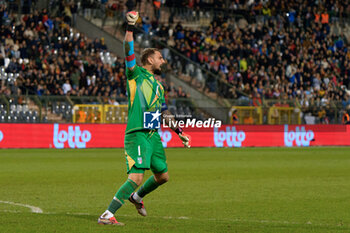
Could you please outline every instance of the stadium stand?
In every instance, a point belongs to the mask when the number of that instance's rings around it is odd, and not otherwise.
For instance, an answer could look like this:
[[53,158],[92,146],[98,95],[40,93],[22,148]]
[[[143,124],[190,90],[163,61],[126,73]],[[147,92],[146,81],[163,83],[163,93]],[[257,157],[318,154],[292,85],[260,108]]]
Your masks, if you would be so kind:
[[[200,1],[189,1],[187,6],[183,7],[184,0],[179,2],[180,9],[175,10],[168,24],[154,24],[149,31],[169,46],[217,76],[222,82],[231,84],[233,88],[221,88],[216,80],[197,71],[192,64],[186,64],[183,69],[185,75],[178,75],[184,78],[188,75],[197,79],[199,86],[204,88],[206,92],[214,92],[225,98],[237,100],[241,99],[246,105],[257,106],[265,105],[270,106],[279,105],[299,107],[305,115],[317,116],[320,123],[334,122],[335,112],[339,115],[341,109],[349,109],[350,97],[349,37],[345,35],[346,27],[344,21],[350,11],[348,1],[322,1],[317,5],[311,1],[237,1],[225,6],[226,1],[215,1],[210,4]],[[210,25],[202,27],[184,26],[186,20],[179,21],[174,26],[172,18],[180,17],[189,20],[195,20],[199,18],[194,14],[199,12],[193,9],[203,9],[213,15]],[[168,59],[173,62],[172,67],[177,68],[176,56],[170,52]],[[247,17],[236,20],[235,15],[241,14]],[[143,29],[147,22],[142,22]]]
[[[35,10],[31,13],[23,15],[19,21],[12,15],[8,14],[7,4],[1,4],[2,21],[1,28],[2,41],[1,46],[1,85],[0,94],[4,94],[9,101],[11,111],[1,110],[2,116],[1,121],[14,122],[39,122],[37,111],[28,110],[28,104],[24,103],[25,109],[21,107],[23,101],[19,98],[12,98],[12,96],[35,95],[42,99],[46,96],[94,96],[101,97],[105,103],[116,104],[116,99],[126,102],[126,80],[124,72],[124,61],[109,52],[103,38],[91,40],[71,27],[72,17],[68,17],[66,13],[53,18],[46,9],[39,11]],[[63,98],[63,101],[51,101],[50,106],[52,114],[61,115],[63,120],[71,121],[73,105]],[[181,89],[170,86],[169,92],[172,98],[180,97],[184,98],[188,96]],[[167,89],[164,77],[158,77]],[[43,116],[42,121],[47,121],[47,116]]]
[[[146,1],[117,1],[50,1],[50,11],[57,13],[54,17],[45,10],[41,11],[32,10],[18,20],[12,12],[19,11],[9,4],[1,4],[1,27],[2,43],[0,59],[2,83],[0,93],[9,99],[13,95],[33,94],[40,98],[55,95],[72,97],[77,96],[90,96],[102,99],[101,104],[115,102],[119,99],[125,99],[125,80],[123,60],[110,53],[102,37],[90,40],[71,26],[76,24],[76,14],[79,13],[92,21],[101,19],[101,27],[105,27],[112,20],[115,27],[111,33],[119,34],[115,30],[122,29],[123,15],[128,8],[137,8],[145,15],[140,22],[140,32],[135,39],[141,48],[156,45],[162,48],[163,55],[169,62],[169,69],[180,78],[207,95],[228,106],[247,106],[278,109],[274,112],[264,108],[263,112],[278,116],[280,108],[294,107],[300,114],[304,123],[340,123],[342,111],[349,111],[350,97],[349,60],[347,22],[349,11],[348,1],[320,1],[318,5],[310,1],[208,1],[204,0],[186,1],[178,1],[167,1],[154,11],[153,3]],[[63,119],[71,119],[74,102],[64,99],[55,104],[49,103],[52,114],[61,114]],[[164,76],[159,78],[167,89],[167,98],[190,97],[188,93],[183,93],[180,87],[175,88]],[[176,111],[183,112],[183,105],[173,102]],[[47,113],[39,118],[50,118]],[[268,123],[267,117],[259,122]],[[10,106],[5,111],[9,116]],[[89,104],[90,100],[84,102],[79,104]],[[17,102],[13,99],[13,104],[17,106]],[[0,101],[4,105],[6,101]]]

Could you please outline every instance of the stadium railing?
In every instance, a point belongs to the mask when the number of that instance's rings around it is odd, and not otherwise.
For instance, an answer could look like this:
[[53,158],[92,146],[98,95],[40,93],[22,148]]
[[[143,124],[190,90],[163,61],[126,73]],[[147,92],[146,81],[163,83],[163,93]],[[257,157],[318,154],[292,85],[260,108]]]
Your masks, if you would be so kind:
[[235,124],[252,124],[256,125],[261,124],[334,124],[342,124],[342,113],[344,110],[344,103],[339,101],[331,101],[326,104],[310,104],[306,106],[300,105],[299,101],[270,99],[262,99],[261,102],[254,102],[250,100],[236,100],[229,111],[229,121],[232,125],[234,123],[233,114],[235,114]]
[[[274,106],[270,107],[264,107],[242,106],[233,106],[229,113],[230,119],[230,123],[233,124],[255,125],[268,124],[272,125],[275,124],[301,124],[302,120],[302,113],[299,108],[291,107],[278,107]],[[235,110],[235,115],[237,116],[233,120],[233,110]]]
[[[2,94],[0,97],[0,123],[87,123],[127,123],[127,104],[128,102],[126,98],[117,98],[93,96],[60,96],[18,95],[6,95]],[[199,119],[203,119],[208,116],[199,110],[195,105],[193,100],[188,98],[167,98],[169,110],[176,116],[183,116],[194,117]]]
[[98,104],[78,104],[73,106],[73,123],[127,123],[128,115],[128,109],[127,105],[114,105],[108,104],[104,105]]
[[[263,114],[262,107],[246,106],[233,106],[230,110],[229,115],[230,120],[230,124],[254,124],[258,125],[263,124]],[[234,121],[233,117],[234,113],[236,115],[236,119]]]
[[[63,96],[11,95],[9,96],[1,94],[0,97],[0,123],[127,123],[127,99],[106,99],[102,97],[94,96]],[[298,105],[298,101],[269,99],[269,100],[263,99],[260,105],[248,100],[237,99],[227,111],[229,115],[228,121],[222,123],[227,124],[232,124],[232,108],[237,109],[236,114],[238,118],[238,124],[316,124],[320,123],[329,124],[342,124],[342,112],[344,108],[344,103],[332,101],[325,105],[310,104],[307,107]],[[169,111],[178,119],[193,118],[205,120],[212,117],[210,113],[216,109],[204,109],[196,107],[194,99],[189,98],[167,98]]]

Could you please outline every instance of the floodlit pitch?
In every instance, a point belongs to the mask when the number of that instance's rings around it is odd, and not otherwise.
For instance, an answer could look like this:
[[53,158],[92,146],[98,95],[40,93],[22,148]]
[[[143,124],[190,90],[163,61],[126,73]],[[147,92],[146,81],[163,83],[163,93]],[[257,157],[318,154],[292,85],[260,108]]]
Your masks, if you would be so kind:
[[[169,171],[171,178],[167,186],[159,188],[156,195],[146,197],[148,216],[143,218],[137,214],[133,205],[129,203],[117,213],[118,219],[128,224],[123,227],[110,226],[106,227],[95,224],[101,210],[106,206],[106,200],[114,194],[116,186],[125,179],[124,154],[122,149],[40,150],[0,150],[0,232],[116,232],[284,232],[350,232],[350,147],[318,147],[314,148],[238,148],[215,149],[211,148],[175,149],[167,149]],[[35,213],[33,209],[40,208],[43,213]],[[147,171],[146,176],[152,174]]]

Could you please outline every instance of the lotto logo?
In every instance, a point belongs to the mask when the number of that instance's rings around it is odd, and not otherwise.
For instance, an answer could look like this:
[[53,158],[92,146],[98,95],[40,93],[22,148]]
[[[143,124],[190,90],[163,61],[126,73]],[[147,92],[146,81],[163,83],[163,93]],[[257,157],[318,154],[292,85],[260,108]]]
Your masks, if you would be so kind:
[[56,149],[57,148],[64,148],[64,144],[68,141],[68,146],[71,148],[86,148],[86,143],[90,141],[91,139],[91,134],[90,132],[86,130],[82,131],[80,130],[80,126],[68,126],[68,131],[63,130],[59,130],[59,124],[54,124],[54,130],[53,143]]
[[288,125],[285,125],[284,128],[284,140],[285,146],[292,147],[294,142],[296,146],[310,146],[310,140],[311,142],[314,138],[314,132],[311,130],[306,131],[304,126],[298,127],[300,126],[296,126],[295,129],[295,131],[291,130],[288,129]]
[[149,129],[159,129],[160,127],[160,118],[161,112],[160,114],[158,109],[156,112],[144,112],[144,128]]
[[234,128],[234,125],[231,129],[228,125],[226,128],[226,132],[225,130],[217,130],[219,129],[215,127],[214,130],[214,142],[217,148],[218,147],[222,147],[224,146],[224,142],[226,142],[227,146],[232,147],[240,147],[242,146],[242,142],[245,140],[246,136],[244,132],[240,130],[241,131],[237,131],[235,126]]

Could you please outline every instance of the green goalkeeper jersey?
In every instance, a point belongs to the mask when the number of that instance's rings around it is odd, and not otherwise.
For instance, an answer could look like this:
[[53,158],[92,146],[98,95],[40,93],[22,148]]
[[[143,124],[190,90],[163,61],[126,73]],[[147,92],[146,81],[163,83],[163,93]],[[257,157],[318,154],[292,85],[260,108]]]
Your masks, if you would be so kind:
[[133,70],[126,69],[127,82],[128,104],[128,119],[126,131],[126,134],[135,131],[139,130],[144,129],[144,112],[156,112],[157,110],[161,112],[162,105],[165,104],[164,93],[164,89],[161,83],[155,79],[153,74],[152,74],[147,70],[143,68],[136,65]]

